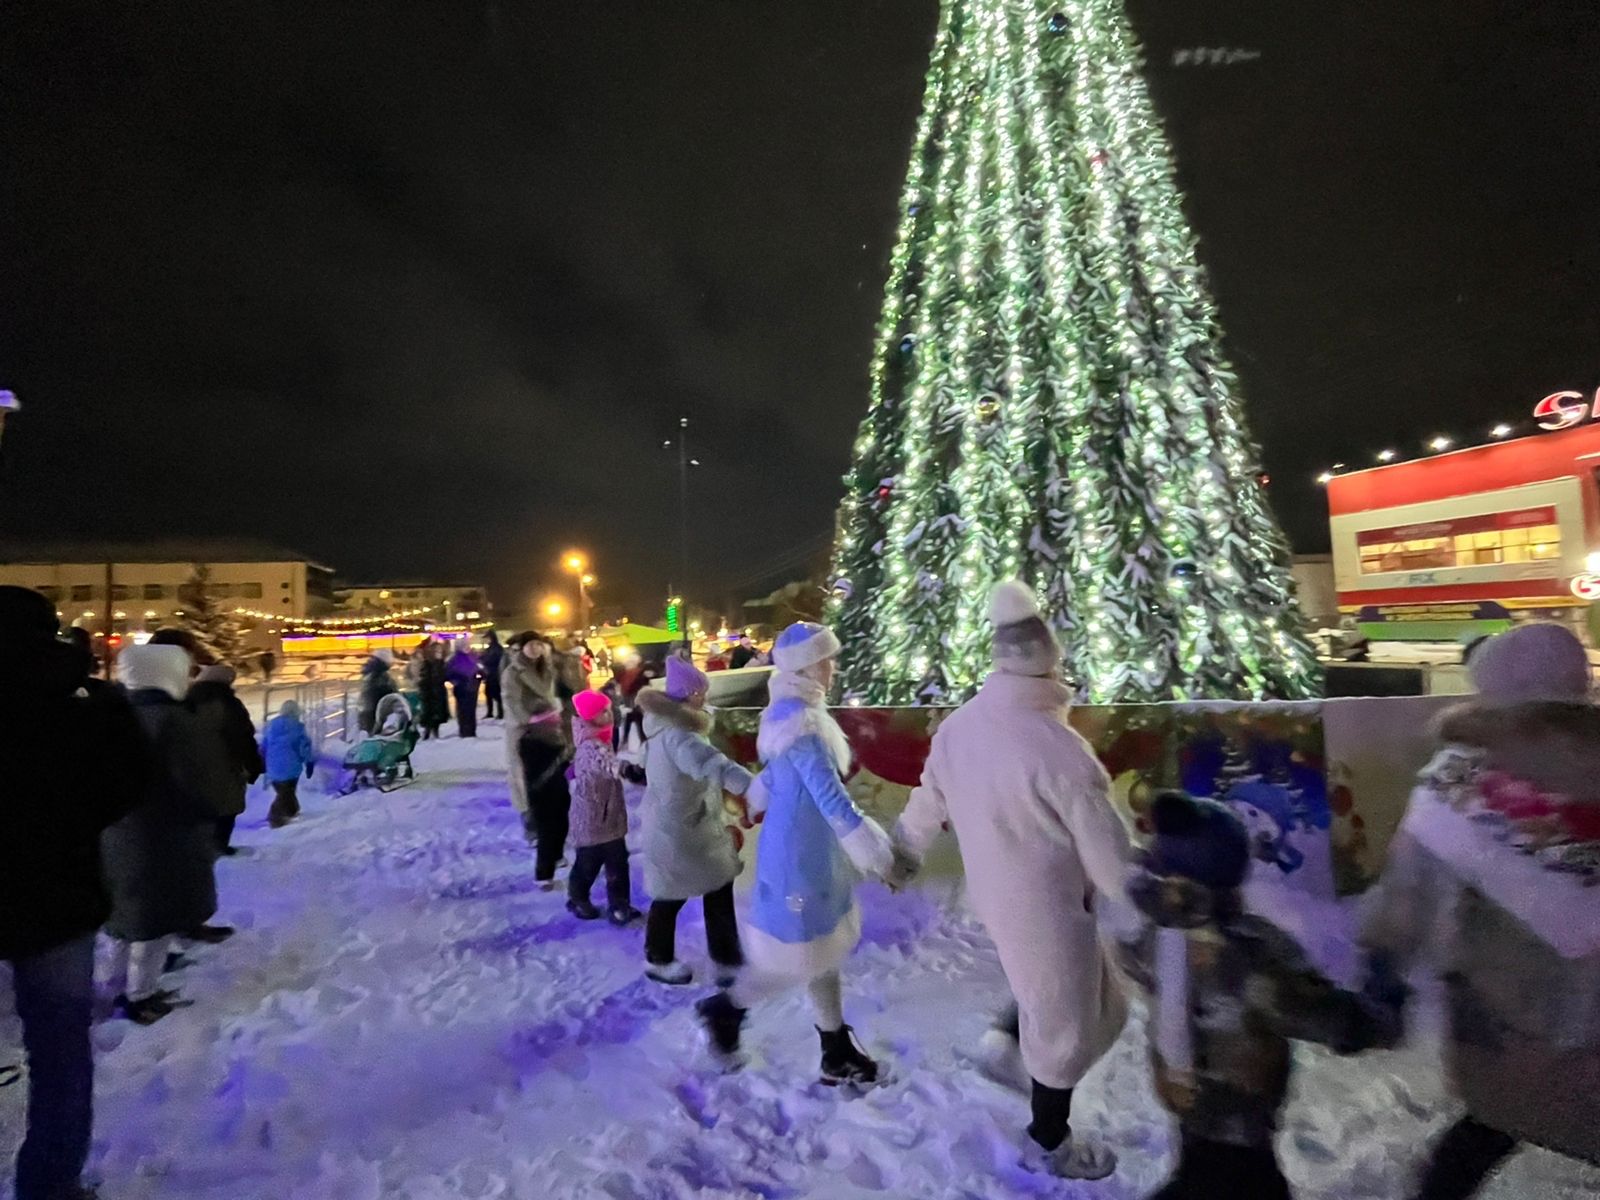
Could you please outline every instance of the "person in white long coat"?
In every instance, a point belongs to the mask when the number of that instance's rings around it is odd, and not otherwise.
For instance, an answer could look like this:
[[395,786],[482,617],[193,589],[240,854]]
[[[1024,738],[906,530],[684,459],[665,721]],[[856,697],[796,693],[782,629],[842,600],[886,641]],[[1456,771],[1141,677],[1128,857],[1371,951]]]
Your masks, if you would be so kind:
[[1021,1057],[1032,1082],[1031,1138],[1046,1169],[1071,1178],[1102,1178],[1115,1168],[1110,1148],[1071,1133],[1070,1116],[1072,1091],[1117,1038],[1126,1017],[1125,1004],[1097,936],[1096,905],[1102,895],[1121,902],[1132,852],[1127,829],[1111,803],[1109,778],[1085,740],[1067,725],[1071,694],[1059,679],[1062,649],[1026,585],[1011,580],[996,587],[988,612],[994,629],[994,670],[975,697],[947,718],[935,733],[922,779],[894,831],[903,877],[909,874],[943,828],[952,828],[959,842],[971,905],[993,939],[1019,1009]]

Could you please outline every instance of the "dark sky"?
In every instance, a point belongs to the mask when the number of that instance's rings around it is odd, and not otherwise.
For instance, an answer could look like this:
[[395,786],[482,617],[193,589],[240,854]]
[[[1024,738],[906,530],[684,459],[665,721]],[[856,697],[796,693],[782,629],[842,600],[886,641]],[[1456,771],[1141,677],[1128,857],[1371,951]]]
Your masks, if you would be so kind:
[[[28,405],[6,436],[0,531],[15,536],[251,535],[305,549],[352,579],[439,576],[484,579],[507,610],[542,588],[565,544],[590,547],[608,600],[658,597],[676,560],[676,459],[660,445],[685,413],[696,441],[694,552],[700,591],[748,593],[781,581],[825,539],[865,394],[868,356],[936,11],[934,0],[523,0],[393,3],[6,0],[0,31],[0,376]],[[1593,66],[1600,41],[1590,1],[1131,0],[1162,114],[1281,514],[1300,549],[1320,549],[1327,535],[1314,473],[1328,463],[1520,416],[1547,390],[1600,384],[1600,91]],[[1258,49],[1260,60],[1224,68],[1174,66],[1173,50],[1196,45]]]

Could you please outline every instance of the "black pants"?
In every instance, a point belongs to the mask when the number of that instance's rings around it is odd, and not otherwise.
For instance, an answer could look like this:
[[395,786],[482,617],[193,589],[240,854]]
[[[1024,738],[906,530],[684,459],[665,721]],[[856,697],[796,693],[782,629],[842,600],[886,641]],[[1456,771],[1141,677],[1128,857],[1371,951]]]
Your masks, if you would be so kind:
[[1044,1149],[1053,1151],[1071,1135],[1070,1119],[1073,1090],[1048,1087],[1033,1079],[1031,1095],[1032,1120],[1028,1128],[1029,1135]]
[[1517,1138],[1483,1124],[1468,1116],[1461,1119],[1448,1131],[1435,1148],[1417,1194],[1417,1200],[1463,1200],[1475,1194],[1484,1181],[1518,1146]]
[[478,684],[475,679],[470,684],[456,683],[452,685],[454,696],[459,736],[463,738],[476,737]]
[[16,1161],[16,1195],[19,1200],[43,1200],[67,1194],[67,1189],[78,1182],[91,1144],[93,1065],[90,1031],[93,1003],[94,936],[89,934],[30,957],[11,960],[15,997],[29,1069],[26,1134]]
[[486,706],[485,719],[504,718],[504,710],[500,682],[498,677],[491,676],[486,678],[484,682],[484,691]]
[[275,828],[285,823],[300,813],[300,806],[297,795],[298,777],[283,781],[272,781],[275,796],[268,815],[269,825]]
[[570,795],[564,773],[558,770],[550,779],[528,796],[537,839],[536,862],[536,879],[541,882],[553,879],[556,868],[563,854],[569,829]]
[[224,852],[229,849],[237,818],[236,816],[228,816],[215,819],[215,834],[219,852]]
[[1252,1148],[1204,1140],[1184,1135],[1177,1174],[1150,1200],[1291,1200],[1291,1193],[1270,1146]]
[[605,869],[607,882],[607,908],[612,911],[628,911],[631,907],[631,892],[628,867],[628,854],[625,839],[619,838],[609,842],[578,848],[569,876],[569,899],[576,901],[588,901],[595,881],[602,867]]
[[[708,951],[713,961],[721,966],[734,967],[742,966],[744,961],[738,931],[733,898],[732,881],[702,898]],[[648,962],[659,966],[676,960],[675,941],[677,918],[686,900],[659,900],[652,901],[648,914],[646,934],[646,956]]]

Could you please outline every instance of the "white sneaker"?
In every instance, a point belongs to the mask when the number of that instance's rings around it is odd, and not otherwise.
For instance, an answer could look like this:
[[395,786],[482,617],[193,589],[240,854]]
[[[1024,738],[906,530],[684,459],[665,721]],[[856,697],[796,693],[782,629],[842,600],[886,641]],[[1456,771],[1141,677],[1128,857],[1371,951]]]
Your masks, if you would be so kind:
[[1030,1138],[1025,1156],[1026,1164],[1033,1170],[1067,1179],[1091,1181],[1101,1180],[1112,1174],[1117,1164],[1116,1155],[1108,1146],[1089,1135],[1074,1134],[1053,1151],[1046,1151]]
[[1031,1079],[1023,1063],[1019,1041],[1004,1030],[992,1027],[982,1036],[974,1057],[980,1073],[995,1083],[1025,1095],[1031,1094]]
[[647,964],[645,974],[650,979],[663,984],[673,986],[682,986],[691,983],[693,979],[693,969],[688,964],[675,960],[666,964]]

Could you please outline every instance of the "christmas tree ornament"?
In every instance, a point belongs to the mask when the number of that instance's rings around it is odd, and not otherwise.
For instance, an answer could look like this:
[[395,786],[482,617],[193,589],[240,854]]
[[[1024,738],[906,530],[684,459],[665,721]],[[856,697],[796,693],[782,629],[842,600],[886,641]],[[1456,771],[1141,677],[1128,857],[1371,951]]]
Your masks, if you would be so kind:
[[973,693],[989,668],[991,633],[983,603],[995,581],[1021,577],[1033,586],[1087,698],[1100,702],[1309,696],[1319,690],[1319,670],[1295,609],[1286,542],[1256,480],[1261,468],[1179,197],[1170,153],[1148,94],[1122,0],[942,0],[873,358],[869,409],[858,434],[834,552],[835,577],[852,581],[848,594],[833,593],[829,615],[845,645],[839,663],[845,692],[875,705],[957,701]]

